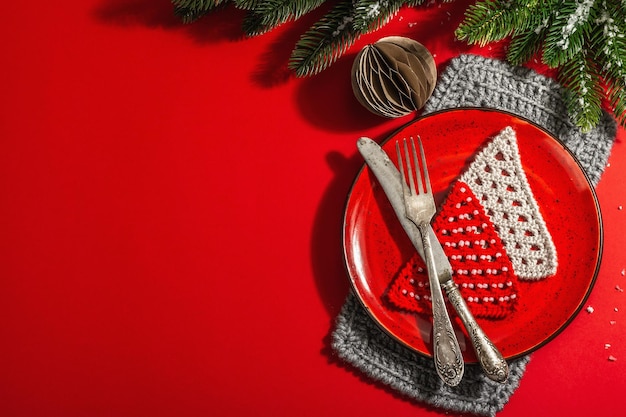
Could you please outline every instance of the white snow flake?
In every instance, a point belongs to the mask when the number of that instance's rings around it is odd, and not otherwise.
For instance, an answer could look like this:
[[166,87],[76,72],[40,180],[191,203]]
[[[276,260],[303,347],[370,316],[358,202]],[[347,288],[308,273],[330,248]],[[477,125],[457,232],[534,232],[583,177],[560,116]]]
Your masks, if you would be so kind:
[[593,6],[595,0],[584,0],[579,2],[576,11],[569,16],[566,25],[562,29],[562,38],[557,42],[557,46],[560,46],[564,50],[568,49],[571,35],[575,33],[577,29],[585,23],[589,17],[591,7]]

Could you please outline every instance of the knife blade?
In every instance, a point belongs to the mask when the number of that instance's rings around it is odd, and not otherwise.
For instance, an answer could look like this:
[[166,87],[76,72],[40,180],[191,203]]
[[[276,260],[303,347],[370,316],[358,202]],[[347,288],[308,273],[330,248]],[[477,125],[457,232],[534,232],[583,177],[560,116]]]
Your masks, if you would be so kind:
[[[477,358],[487,377],[498,382],[505,382],[508,377],[508,366],[502,355],[480,327],[465,302],[452,278],[452,267],[432,227],[429,225],[428,229],[439,282],[446,293],[449,301],[457,313],[468,333]],[[401,174],[383,149],[373,139],[362,137],[357,140],[357,147],[363,158],[381,186],[402,226],[421,258],[425,259],[423,246],[417,226],[406,217],[402,191]]]

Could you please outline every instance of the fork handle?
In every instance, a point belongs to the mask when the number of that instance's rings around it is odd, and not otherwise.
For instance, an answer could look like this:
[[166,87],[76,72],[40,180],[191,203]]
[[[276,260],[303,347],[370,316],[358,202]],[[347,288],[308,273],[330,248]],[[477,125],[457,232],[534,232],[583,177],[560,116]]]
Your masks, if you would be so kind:
[[456,284],[452,280],[448,280],[443,286],[447,294],[448,299],[453,306],[464,325],[470,337],[477,358],[487,377],[495,381],[503,383],[507,380],[509,372],[508,365],[501,354],[484,332],[478,324],[468,308],[468,307],[461,295]]
[[433,313],[433,354],[436,370],[441,378],[447,385],[454,386],[458,385],[462,378],[464,371],[464,363],[461,351],[445,305],[442,289],[439,284],[430,238],[428,227],[428,223],[422,223],[418,226],[421,234],[428,274],[431,292],[431,298]]

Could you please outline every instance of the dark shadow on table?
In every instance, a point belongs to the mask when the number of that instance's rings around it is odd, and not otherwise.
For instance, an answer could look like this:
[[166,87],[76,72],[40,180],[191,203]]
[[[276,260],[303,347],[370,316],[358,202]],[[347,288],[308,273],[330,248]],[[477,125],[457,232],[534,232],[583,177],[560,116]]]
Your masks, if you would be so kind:
[[325,191],[317,210],[313,226],[311,246],[311,259],[315,281],[320,297],[330,316],[334,318],[339,312],[344,302],[350,288],[343,258],[342,233],[343,215],[346,199],[354,179],[363,162],[355,147],[355,154],[349,159],[337,152],[331,152],[326,157],[326,162],[336,175]]
[[202,44],[226,40],[236,41],[245,39],[241,26],[243,20],[244,12],[235,8],[231,5],[222,6],[190,24],[185,24],[174,14],[174,7],[170,0],[103,0],[93,11],[94,18],[105,24],[125,27],[142,26],[182,32],[195,42]]
[[352,53],[343,56],[331,66],[318,74],[303,78],[297,90],[296,101],[303,116],[312,124],[325,130],[336,132],[349,132],[354,131],[356,136],[361,131],[387,122],[389,119],[372,113],[360,104],[353,93],[351,81],[351,68],[356,53]]
[[296,20],[285,23],[270,31],[271,33],[259,35],[260,36],[270,36],[274,37],[273,41],[267,48],[260,58],[256,71],[252,74],[252,78],[255,83],[261,87],[266,88],[271,88],[285,83],[296,78],[295,72],[289,68],[289,63],[292,52],[302,35],[317,21],[327,12],[328,5],[323,5],[302,16]]

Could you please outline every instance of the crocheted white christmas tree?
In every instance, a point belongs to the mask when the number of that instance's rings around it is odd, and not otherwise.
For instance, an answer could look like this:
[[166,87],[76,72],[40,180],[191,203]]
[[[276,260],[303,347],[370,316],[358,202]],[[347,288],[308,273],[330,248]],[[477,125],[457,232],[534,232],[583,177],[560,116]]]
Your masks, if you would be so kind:
[[555,274],[557,267],[557,258],[556,249],[526,177],[522,165],[515,131],[510,127],[506,127],[481,151],[477,155],[460,180],[468,184],[483,206],[495,226],[513,264],[515,274],[521,279],[536,280]]

